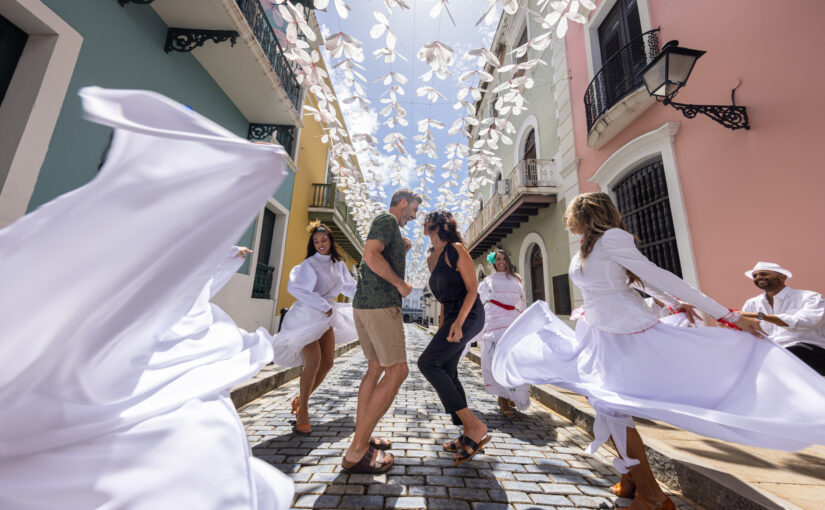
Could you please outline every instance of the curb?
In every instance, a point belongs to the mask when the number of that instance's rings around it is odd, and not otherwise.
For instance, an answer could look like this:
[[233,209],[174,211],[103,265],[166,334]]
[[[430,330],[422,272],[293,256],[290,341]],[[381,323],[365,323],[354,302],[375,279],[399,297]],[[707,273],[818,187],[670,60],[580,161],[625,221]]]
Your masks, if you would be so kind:
[[[707,468],[697,464],[695,459],[674,450],[662,441],[645,438],[646,449],[651,468],[659,481],[692,501],[709,509],[742,510],[800,510],[797,506],[774,495],[765,493],[730,474]],[[594,410],[558,392],[551,385],[531,386],[532,398],[573,423],[577,427],[593,438]],[[470,350],[466,358],[477,364],[481,364],[480,355],[474,350]]]
[[[302,370],[302,366],[297,366],[278,370],[271,374],[259,379],[253,378],[246,382],[231,389],[230,396],[236,409],[239,409],[250,402],[271,391],[300,376]],[[335,358],[359,346],[359,341],[357,340],[338,346],[335,350]]]

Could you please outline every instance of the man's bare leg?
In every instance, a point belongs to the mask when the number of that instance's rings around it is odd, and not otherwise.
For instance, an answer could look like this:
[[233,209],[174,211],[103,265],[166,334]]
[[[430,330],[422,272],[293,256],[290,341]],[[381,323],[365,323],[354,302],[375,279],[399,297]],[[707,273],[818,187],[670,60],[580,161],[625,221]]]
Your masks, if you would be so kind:
[[[359,389],[358,405],[354,438],[343,459],[349,462],[358,462],[364,455],[369,447],[369,440],[378,422],[390,407],[408,374],[407,362],[395,364],[383,369],[376,360],[370,360],[367,372]],[[384,377],[379,378],[383,371]]]

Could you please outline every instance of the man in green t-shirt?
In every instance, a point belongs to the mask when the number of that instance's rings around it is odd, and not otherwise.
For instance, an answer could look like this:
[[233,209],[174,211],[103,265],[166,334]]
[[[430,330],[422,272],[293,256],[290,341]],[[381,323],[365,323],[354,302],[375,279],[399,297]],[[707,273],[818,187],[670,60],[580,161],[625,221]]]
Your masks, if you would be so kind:
[[406,254],[411,245],[409,240],[402,237],[400,229],[416,216],[422,199],[409,189],[401,188],[392,195],[389,210],[378,215],[371,224],[364,248],[363,260],[359,266],[357,287],[353,302],[353,314],[361,348],[368,361],[368,368],[360,385],[354,438],[342,461],[343,470],[352,473],[384,473],[393,466],[392,454],[379,455],[376,449],[387,449],[390,442],[370,437],[380,419],[389,408],[408,374],[404,331],[401,310],[402,298],[410,294],[412,287],[404,279]]

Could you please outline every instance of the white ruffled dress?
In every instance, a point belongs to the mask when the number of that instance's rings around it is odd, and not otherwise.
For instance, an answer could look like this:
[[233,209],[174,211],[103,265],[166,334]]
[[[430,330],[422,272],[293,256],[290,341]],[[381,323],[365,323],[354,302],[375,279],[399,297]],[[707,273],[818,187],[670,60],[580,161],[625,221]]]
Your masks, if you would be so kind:
[[[300,366],[304,364],[302,349],[307,345],[319,339],[328,329],[332,328],[336,345],[350,342],[358,336],[355,329],[351,303],[338,303],[333,300],[342,294],[352,299],[356,288],[356,283],[343,261],[332,262],[331,256],[316,253],[291,270],[287,290],[298,300],[290,308],[285,317],[280,330],[273,338],[274,362],[283,367]],[[330,310],[334,311],[330,316],[325,314]]]
[[502,385],[553,384],[586,395],[597,413],[591,452],[612,436],[621,456],[615,466],[622,472],[638,462],[626,459],[626,427],[633,427],[632,416],[662,421],[708,437],[766,448],[797,450],[812,444],[825,444],[825,380],[797,358],[768,339],[760,339],[746,333],[724,328],[685,328],[661,323],[636,292],[626,285],[626,268],[641,278],[647,292],[664,300],[669,293],[719,319],[729,311],[672,274],[651,263],[636,249],[633,236],[620,229],[610,229],[598,240],[589,256],[583,262],[578,254],[571,262],[570,273],[572,281],[583,290],[583,314],[574,331],[550,312],[546,303],[540,301],[526,310],[502,336],[493,355],[492,372]]
[[[503,272],[496,272],[484,278],[478,289],[480,300],[484,304],[485,316],[485,323],[483,331],[476,338],[479,342],[481,353],[481,366],[485,390],[492,395],[513,400],[518,408],[524,410],[528,408],[530,404],[529,385],[522,385],[514,387],[503,386],[496,381],[492,375],[491,368],[492,356],[499,338],[525,308],[525,303],[523,297],[523,287],[520,280]],[[491,302],[491,300],[514,307],[514,310],[507,310]]]
[[93,181],[52,201],[0,231],[0,325],[0,409],[0,509],[54,509],[127,508],[131,510],[185,508],[214,510],[287,509],[295,492],[291,480],[271,466],[252,457],[244,429],[229,397],[229,388],[253,375],[272,358],[267,332],[246,333],[208,299],[229,279],[242,261],[226,249],[241,236],[286,175],[283,150],[277,146],[251,144],[177,103],[151,92],[89,88],[80,91],[87,119],[116,128],[107,160]]

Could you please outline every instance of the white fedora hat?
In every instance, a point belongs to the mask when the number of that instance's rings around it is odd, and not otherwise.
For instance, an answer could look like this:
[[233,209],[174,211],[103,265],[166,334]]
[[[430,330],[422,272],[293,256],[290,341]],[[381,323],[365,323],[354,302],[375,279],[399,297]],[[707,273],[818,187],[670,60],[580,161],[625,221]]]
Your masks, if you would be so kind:
[[760,261],[756,263],[753,269],[749,270],[744,273],[749,279],[753,279],[753,273],[759,271],[771,271],[783,274],[788,278],[792,277],[791,271],[785,269],[778,264],[770,262],[764,262]]

